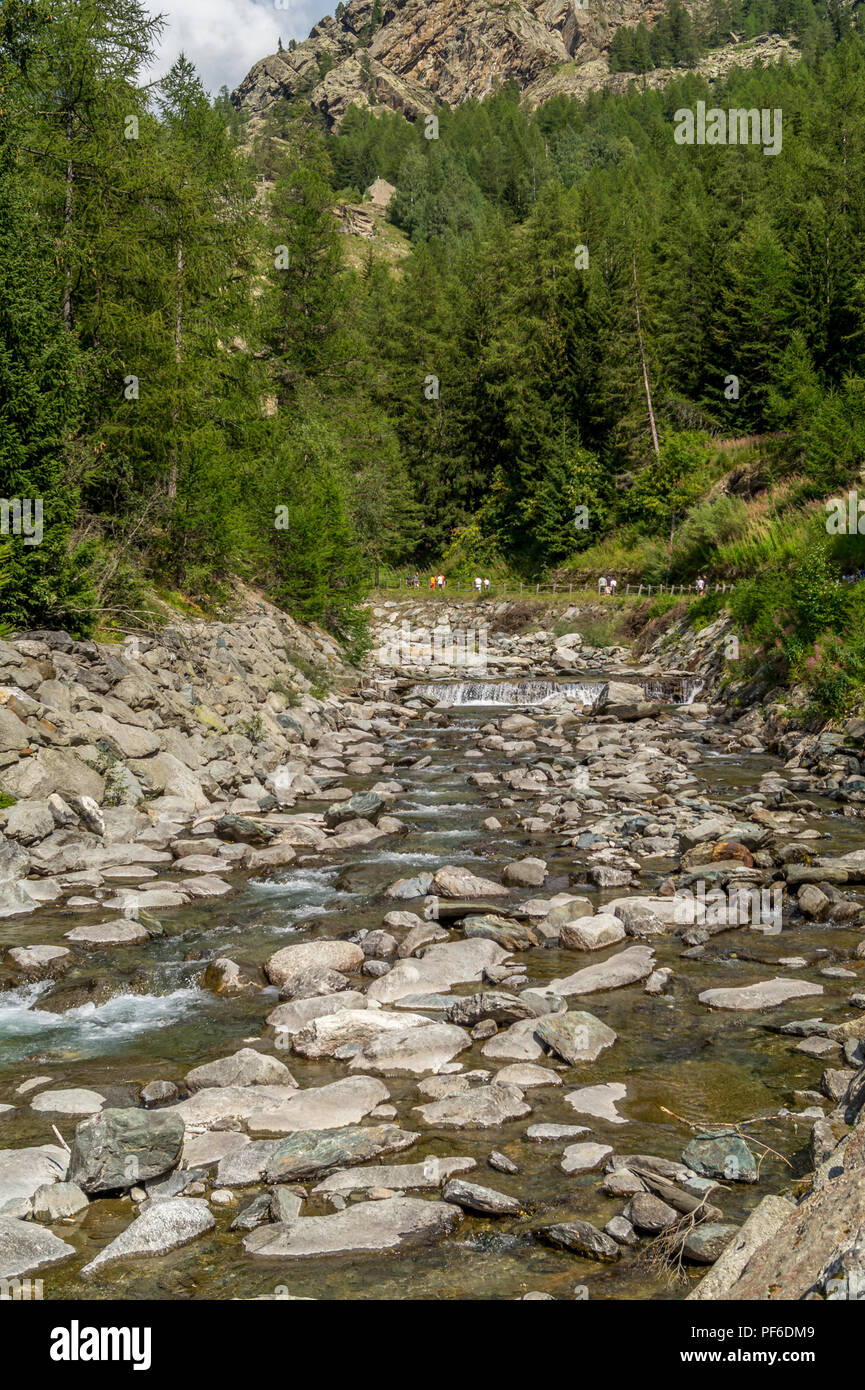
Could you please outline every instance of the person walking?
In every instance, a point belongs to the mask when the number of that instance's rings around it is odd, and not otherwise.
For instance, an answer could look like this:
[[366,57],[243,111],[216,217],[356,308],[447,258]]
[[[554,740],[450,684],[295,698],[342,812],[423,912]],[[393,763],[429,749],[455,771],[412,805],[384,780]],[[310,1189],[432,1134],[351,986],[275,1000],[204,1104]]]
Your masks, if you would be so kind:
[[435,575],[431,575],[429,581],[429,586],[430,590],[435,590],[436,584],[436,579]]
[[600,576],[598,582],[598,591],[599,595],[606,595],[607,589],[607,580],[605,576]]
[[610,577],[608,582],[609,586],[609,591],[611,596],[615,596],[617,585],[617,581],[615,577]]
[[490,581],[489,577],[484,577],[483,583],[485,591],[488,590],[490,586]]

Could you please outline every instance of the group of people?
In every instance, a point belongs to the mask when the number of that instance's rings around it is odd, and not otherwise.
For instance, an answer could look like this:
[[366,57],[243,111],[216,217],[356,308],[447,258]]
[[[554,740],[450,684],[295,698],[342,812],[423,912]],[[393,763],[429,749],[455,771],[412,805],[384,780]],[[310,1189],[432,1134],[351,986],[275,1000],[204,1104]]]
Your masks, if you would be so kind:
[[601,576],[598,581],[598,589],[599,595],[609,595],[614,596],[617,589],[617,581],[615,577],[611,576]]
[[[429,576],[429,587],[431,591],[444,589],[447,585],[447,579],[442,573]],[[473,583],[474,588],[478,594],[489,589],[491,582],[489,577],[475,576]],[[420,580],[419,575],[416,571],[414,574],[406,573],[403,582],[405,587],[420,589]]]
[[695,582],[695,590],[698,595],[703,595],[707,590],[707,582],[705,576],[698,576]]

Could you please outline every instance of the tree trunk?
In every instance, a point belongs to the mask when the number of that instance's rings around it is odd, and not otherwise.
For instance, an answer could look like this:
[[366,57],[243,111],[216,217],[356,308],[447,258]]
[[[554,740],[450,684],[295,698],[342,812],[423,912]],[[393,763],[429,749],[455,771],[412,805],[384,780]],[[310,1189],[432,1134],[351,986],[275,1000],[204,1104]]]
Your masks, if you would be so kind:
[[174,345],[175,349],[175,362],[178,369],[175,387],[175,396],[172,411],[172,436],[168,485],[168,497],[173,500],[177,495],[178,477],[179,383],[180,368],[182,361],[183,309],[183,295],[182,280],[184,267],[183,238],[180,232],[177,242],[176,269],[177,276],[176,291]]
[[639,304],[637,275],[635,254],[632,259],[633,275],[634,303],[638,343],[652,439],[652,443],[655,454],[659,456],[659,445],[650,387],[648,371],[642,335]]

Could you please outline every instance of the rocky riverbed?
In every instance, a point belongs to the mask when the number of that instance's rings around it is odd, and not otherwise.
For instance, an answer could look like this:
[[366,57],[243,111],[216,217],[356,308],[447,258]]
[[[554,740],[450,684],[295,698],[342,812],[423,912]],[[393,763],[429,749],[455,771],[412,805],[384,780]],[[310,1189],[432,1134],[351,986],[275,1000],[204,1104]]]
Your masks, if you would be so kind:
[[806,735],[770,712],[725,706],[713,687],[723,623],[638,658],[622,648],[590,649],[575,631],[555,638],[548,614],[529,632],[511,632],[506,605],[483,602],[436,613],[449,629],[483,623],[489,645],[483,670],[466,671],[393,642],[426,611],[417,602],[374,609],[375,651],[362,676],[346,670],[331,639],[253,601],[234,624],[179,624],[125,649],[35,632],[0,645],[0,853],[0,1279],[41,1277],[47,1298],[847,1298],[862,1297],[865,1265],[865,973],[864,722]]

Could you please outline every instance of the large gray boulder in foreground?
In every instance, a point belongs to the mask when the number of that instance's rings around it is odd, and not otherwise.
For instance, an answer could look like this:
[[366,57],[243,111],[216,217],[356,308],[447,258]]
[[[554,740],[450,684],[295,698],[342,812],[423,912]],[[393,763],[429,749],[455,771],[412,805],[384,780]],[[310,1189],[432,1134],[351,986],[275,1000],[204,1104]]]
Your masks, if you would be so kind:
[[78,1125],[73,1142],[68,1178],[88,1193],[122,1190],[165,1173],[178,1163],[183,1145],[185,1126],[180,1116],[168,1112],[129,1108],[103,1110],[100,1114]]

